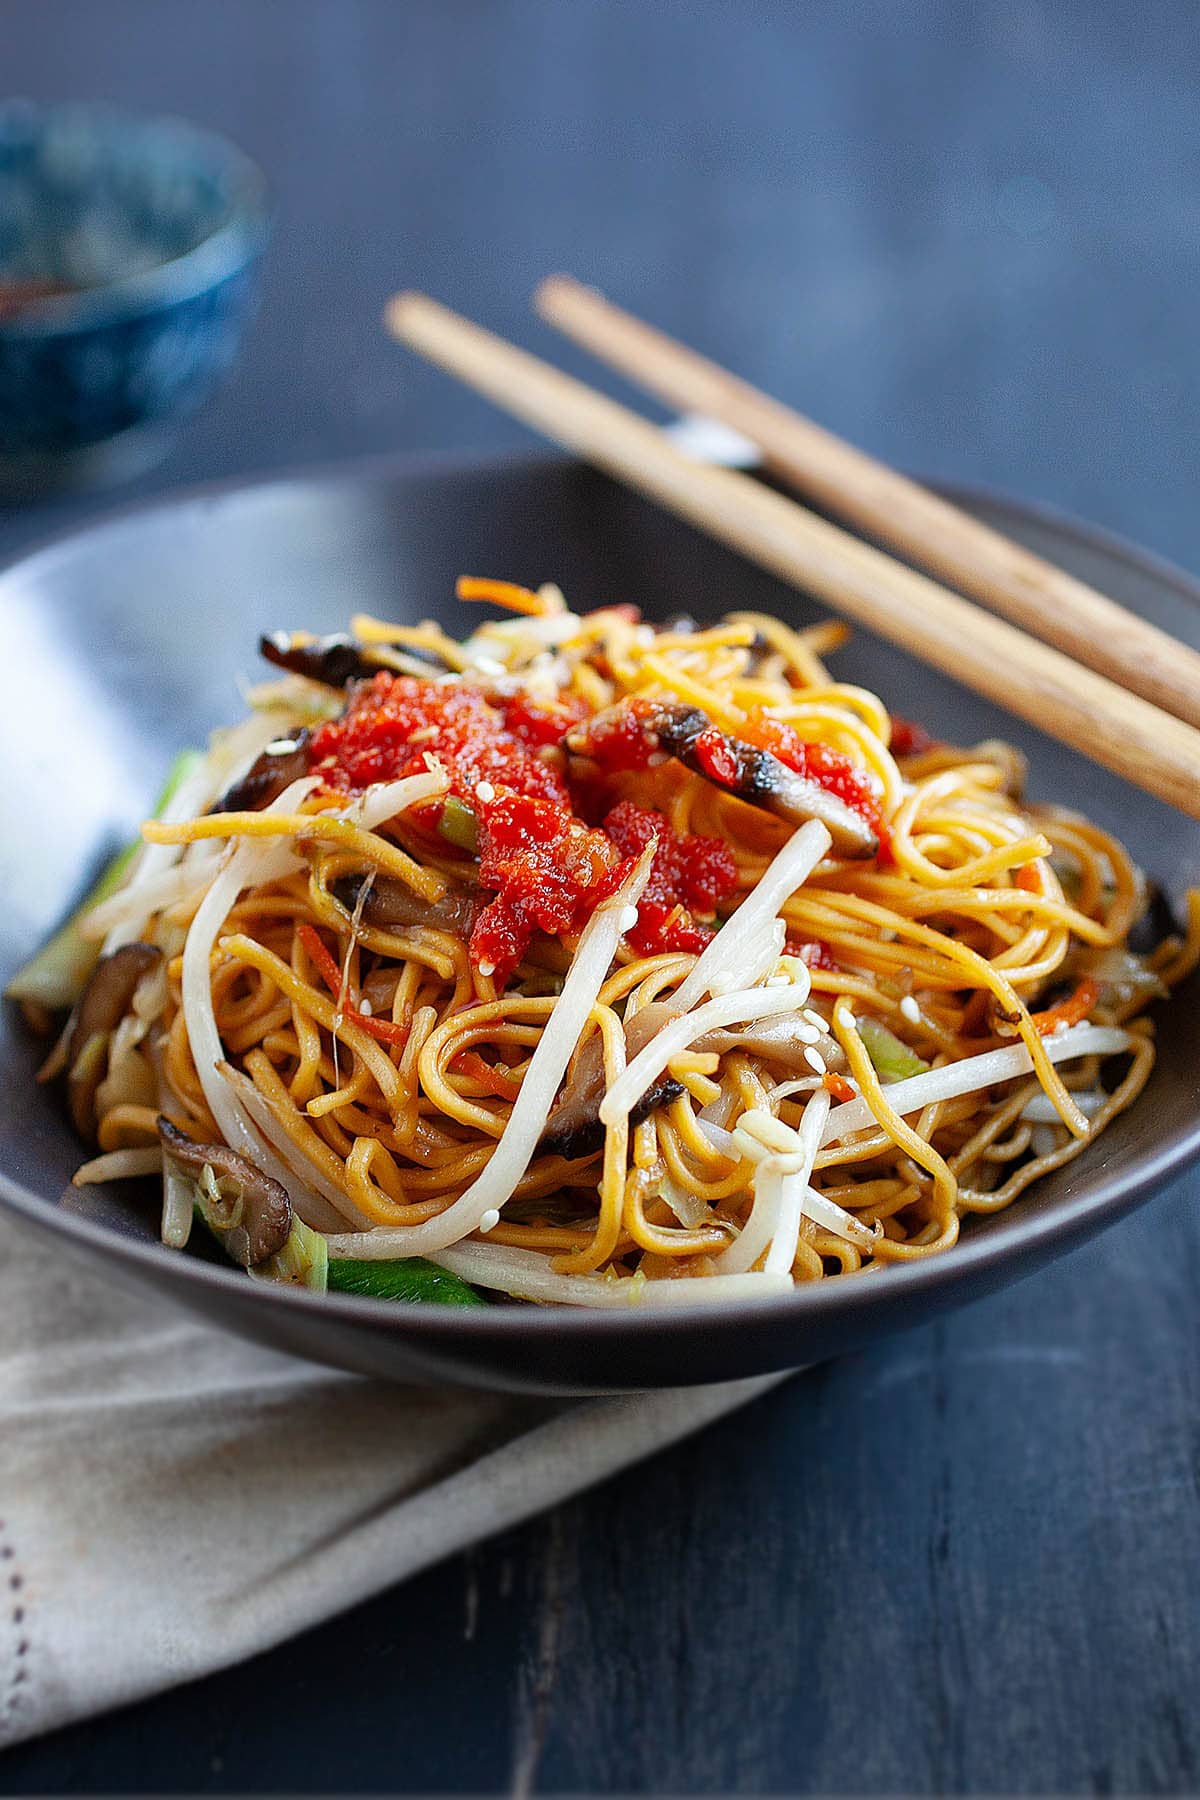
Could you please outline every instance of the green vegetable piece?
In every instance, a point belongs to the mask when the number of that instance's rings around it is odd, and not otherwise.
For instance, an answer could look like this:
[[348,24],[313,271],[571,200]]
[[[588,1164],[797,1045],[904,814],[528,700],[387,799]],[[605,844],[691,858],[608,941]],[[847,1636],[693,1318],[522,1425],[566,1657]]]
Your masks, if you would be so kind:
[[[489,1304],[471,1287],[445,1269],[424,1259],[384,1260],[329,1258],[325,1236],[307,1227],[293,1211],[291,1234],[280,1253],[250,1271],[252,1278],[302,1284],[318,1291],[335,1291],[391,1301],[476,1308]],[[194,1204],[193,1215],[213,1243],[221,1243],[198,1201]]]
[[[195,749],[184,749],[177,754],[170,767],[162,788],[155,802],[152,817],[161,817],[184,783],[199,767],[205,759],[205,753]],[[137,841],[131,848],[139,847]]]
[[907,1046],[884,1024],[870,1016],[858,1020],[858,1030],[875,1070],[883,1082],[898,1081],[929,1070],[930,1065]]
[[424,1259],[416,1258],[392,1261],[336,1258],[328,1263],[328,1290],[393,1301],[440,1304],[462,1307],[481,1307],[487,1304],[477,1292],[452,1273]]
[[437,829],[440,835],[449,843],[472,854],[476,854],[478,849],[478,823],[475,811],[455,796],[450,796],[444,801]]
[[[330,1266],[327,1240],[322,1234],[309,1228],[293,1211],[289,1239],[277,1254],[248,1271],[252,1279],[307,1286],[315,1291],[326,1292]],[[204,1229],[208,1241],[224,1250],[224,1244],[198,1199],[193,1202],[193,1221]]]
[[329,1284],[328,1277],[330,1265],[327,1240],[322,1234],[308,1227],[293,1211],[291,1230],[283,1249],[261,1266],[252,1271],[254,1275],[279,1282],[304,1285],[315,1291],[324,1292]]
[[[116,854],[74,913],[33,958],[15,973],[4,992],[14,1000],[35,1002],[51,1010],[67,1010],[77,1002],[100,955],[100,943],[82,937],[78,926],[86,913],[119,888],[141,843],[137,839]],[[175,758],[154,809],[154,817],[161,816],[183,782],[203,759],[200,752],[186,749]]]

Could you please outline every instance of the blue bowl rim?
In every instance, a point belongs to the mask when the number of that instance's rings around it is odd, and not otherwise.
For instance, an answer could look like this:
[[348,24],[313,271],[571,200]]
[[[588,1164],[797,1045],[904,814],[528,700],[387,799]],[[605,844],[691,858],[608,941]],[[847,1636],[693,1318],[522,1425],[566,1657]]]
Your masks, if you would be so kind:
[[91,329],[190,300],[247,266],[266,246],[272,215],[267,179],[258,164],[227,136],[177,115],[151,113],[101,102],[40,102],[12,96],[0,101],[0,130],[10,115],[23,113],[35,120],[66,116],[91,122],[99,128],[119,131],[133,125],[150,126],[224,164],[232,173],[233,198],[228,216],[194,247],[150,268],[93,287],[37,299],[0,326],[0,338],[34,339]]

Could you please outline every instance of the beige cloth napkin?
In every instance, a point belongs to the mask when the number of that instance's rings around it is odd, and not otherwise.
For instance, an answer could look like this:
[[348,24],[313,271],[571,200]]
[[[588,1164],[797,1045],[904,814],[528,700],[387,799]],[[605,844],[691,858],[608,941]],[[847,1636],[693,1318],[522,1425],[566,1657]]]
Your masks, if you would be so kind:
[[771,1386],[780,1376],[639,1396],[567,1402],[395,1387],[323,1371],[198,1325],[173,1307],[112,1284],[104,1269],[75,1262],[40,1234],[6,1220],[0,1222],[0,1747],[245,1659],[488,1534],[522,1520],[712,1421]]

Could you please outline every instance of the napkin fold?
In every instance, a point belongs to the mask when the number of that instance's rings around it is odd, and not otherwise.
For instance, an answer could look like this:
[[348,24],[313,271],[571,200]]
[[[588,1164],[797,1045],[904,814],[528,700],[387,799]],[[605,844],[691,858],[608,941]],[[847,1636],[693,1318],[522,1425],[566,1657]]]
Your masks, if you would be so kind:
[[165,1302],[112,1284],[105,1270],[75,1262],[41,1233],[0,1220],[0,1748],[252,1656],[450,1554],[540,1511],[714,1420],[772,1386],[780,1376],[626,1397],[567,1401],[400,1387],[321,1370],[197,1324]]

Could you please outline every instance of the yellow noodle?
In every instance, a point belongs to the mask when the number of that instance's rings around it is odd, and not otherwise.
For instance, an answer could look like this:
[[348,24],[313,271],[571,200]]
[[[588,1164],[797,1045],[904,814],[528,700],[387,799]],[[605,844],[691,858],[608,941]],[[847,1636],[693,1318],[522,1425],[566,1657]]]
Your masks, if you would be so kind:
[[[804,1218],[792,1269],[797,1283],[851,1277],[870,1266],[933,1255],[953,1245],[964,1216],[997,1210],[1094,1141],[1148,1080],[1155,1052],[1138,1000],[1102,993],[1089,1012],[1095,1022],[1128,1022],[1133,1049],[1119,1085],[1089,1120],[1070,1097],[1101,1086],[1105,1058],[1055,1070],[1031,1015],[1068,993],[1104,950],[1123,947],[1146,899],[1141,875],[1112,835],[1063,808],[1019,805],[1024,759],[999,742],[892,757],[893,721],[878,696],[830,677],[821,659],[847,635],[833,620],[801,631],[751,613],[651,637],[636,620],[612,609],[558,626],[520,617],[478,624],[470,653],[433,624],[404,628],[361,617],[354,627],[385,661],[388,646],[430,650],[472,682],[471,654],[495,657],[508,693],[536,658],[539,702],[548,690],[597,713],[636,695],[666,695],[702,709],[720,729],[739,735],[760,709],[869,774],[887,822],[890,855],[866,863],[830,855],[783,908],[792,939],[824,946],[837,965],[812,970],[813,1000],[832,1028],[876,1125],[818,1153],[812,1186],[880,1234],[866,1250]],[[488,1165],[553,1008],[578,938],[536,939],[507,985],[433,907],[448,894],[478,911],[476,863],[430,835],[427,820],[391,822],[385,836],[339,816],[348,796],[321,790],[288,816],[241,811],[145,828],[149,842],[183,845],[222,838],[291,840],[304,866],[235,900],[210,965],[211,1001],[225,1055],[250,1078],[297,1153],[375,1227],[413,1226],[446,1211]],[[702,1108],[727,1132],[750,1110],[799,1127],[811,1088],[787,1091],[809,1064],[691,1048],[672,1057],[665,1072],[684,1087],[637,1124],[626,1118],[572,1160],[535,1150],[498,1224],[481,1241],[539,1253],[558,1274],[705,1278],[752,1211],[756,1165],[724,1155],[709,1138]],[[732,850],[737,882],[723,914],[749,894],[793,827],[668,758],[611,776],[609,797],[661,813],[678,837],[718,837]],[[1025,1080],[930,1107],[908,1121],[889,1108],[850,1009],[881,1022],[925,1060],[953,1061],[1020,1038],[1035,1069]],[[568,1069],[567,1086],[602,1067],[609,1086],[626,1066],[626,1026],[646,1006],[664,1006],[696,961],[689,951],[644,955],[626,938],[606,975]],[[194,1065],[180,994],[182,938],[201,902],[193,895],[150,921],[147,932],[166,954],[167,1005],[142,1046],[170,1113],[201,1142],[217,1135]],[[374,925],[337,896],[372,873],[402,882],[415,898],[412,925]],[[97,1124],[102,1151],[155,1142],[156,1108],[111,1104]],[[1166,940],[1144,965],[1172,985],[1200,966],[1200,900],[1190,899],[1187,939]],[[1063,1119],[1047,1156],[1030,1155],[1035,1129],[1020,1116],[1032,1095],[1045,1091]],[[312,926],[342,975],[342,994],[327,991],[328,962],[310,955]],[[663,1194],[691,1196],[699,1225],[681,1226]],[[541,752],[561,774],[563,750]]]
[[237,836],[253,838],[294,837],[298,849],[315,842],[331,842],[358,853],[367,863],[406,882],[422,899],[432,902],[442,898],[446,884],[389,841],[346,820],[322,815],[237,812],[211,815],[180,823],[146,821],[142,833],[148,843],[170,845],[185,844],[206,839]]

